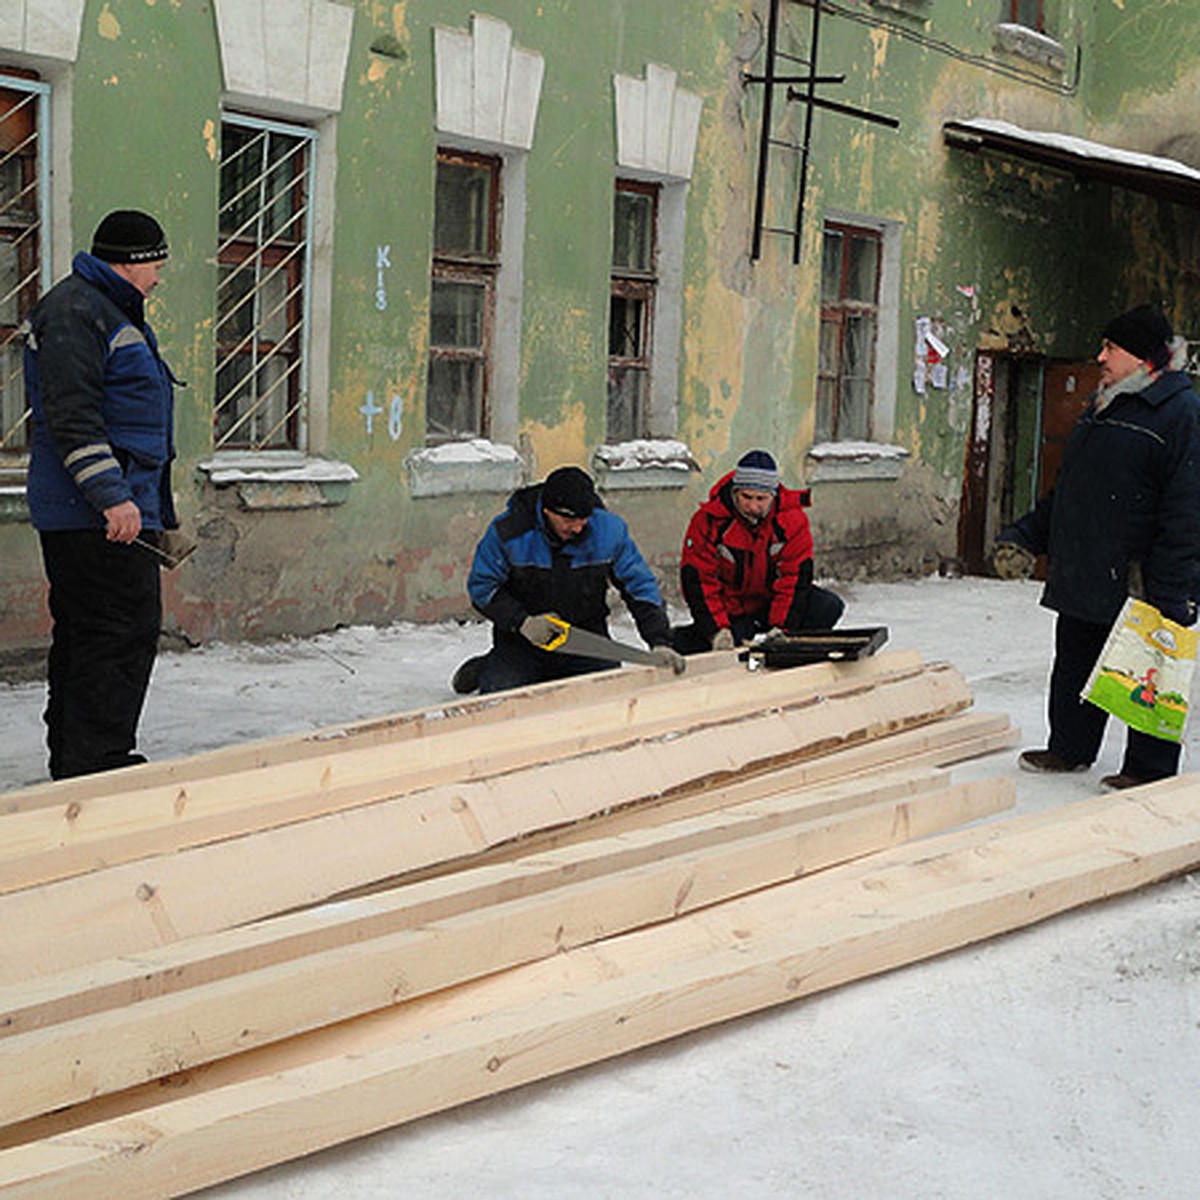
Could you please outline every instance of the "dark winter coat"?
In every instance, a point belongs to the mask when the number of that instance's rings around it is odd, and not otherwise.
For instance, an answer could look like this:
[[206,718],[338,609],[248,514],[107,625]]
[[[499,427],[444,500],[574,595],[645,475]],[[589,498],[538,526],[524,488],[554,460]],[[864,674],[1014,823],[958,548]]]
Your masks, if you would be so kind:
[[999,536],[1003,540],[1016,540],[1033,552],[1049,554],[1049,571],[1041,603],[1059,613],[1097,624],[1111,624],[1136,583],[1139,564],[1145,598],[1175,619],[1186,620],[1192,603],[1200,593],[1200,401],[1183,371],[1168,370],[1139,392],[1118,394],[1099,412],[1094,399],[1071,431],[1054,488],[1036,508]]
[[813,538],[805,511],[809,494],[780,486],[772,510],[756,525],[752,525],[737,513],[731,492],[733,475],[732,471],[716,483],[689,523],[681,553],[681,588],[695,623],[705,636],[730,625],[732,617],[762,614],[766,627],[800,629],[813,580]]
[[541,505],[541,484],[518,489],[510,498],[506,510],[492,521],[477,547],[467,581],[468,593],[475,608],[493,623],[496,640],[520,636],[516,632],[526,616],[552,612],[578,627],[607,636],[607,590],[610,583],[618,589],[645,641],[653,647],[670,641],[669,624],[656,580],[634,542],[624,520],[601,507],[594,510],[581,536],[564,543],[555,539],[545,521]]
[[91,254],[76,254],[72,274],[51,289],[31,311],[25,349],[25,384],[33,421],[27,496],[34,527],[46,531],[105,528],[104,510],[131,500],[139,507],[143,527],[152,531],[177,526],[170,488],[170,462],[173,457],[173,377],[158,352],[155,336],[144,318],[142,293]]

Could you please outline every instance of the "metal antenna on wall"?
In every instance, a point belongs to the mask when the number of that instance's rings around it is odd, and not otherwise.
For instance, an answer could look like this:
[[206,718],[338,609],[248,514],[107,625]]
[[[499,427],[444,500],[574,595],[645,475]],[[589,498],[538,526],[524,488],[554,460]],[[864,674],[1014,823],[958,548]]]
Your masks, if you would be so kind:
[[[821,8],[820,0],[813,0],[808,60],[778,50],[778,32],[780,9],[785,0],[769,0],[765,74],[745,76],[745,82],[764,85],[762,121],[759,140],[751,260],[761,258],[762,240],[765,233],[784,235],[792,239],[792,262],[800,261],[802,225],[812,138],[814,110],[818,108],[892,128],[898,128],[900,123],[896,118],[829,100],[817,94],[817,85],[845,83],[844,74],[822,76],[817,73]],[[768,170],[773,147],[800,153],[796,210],[791,228],[767,225],[765,215]],[[796,143],[772,136],[775,88],[786,85],[786,101],[805,104],[803,141]],[[805,74],[783,74],[777,69],[781,58],[806,68]]]

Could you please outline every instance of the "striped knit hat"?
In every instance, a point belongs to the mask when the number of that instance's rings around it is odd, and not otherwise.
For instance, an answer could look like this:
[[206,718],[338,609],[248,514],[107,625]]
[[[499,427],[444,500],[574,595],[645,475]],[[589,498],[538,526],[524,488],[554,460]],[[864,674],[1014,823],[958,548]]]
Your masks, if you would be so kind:
[[758,490],[775,493],[779,485],[779,475],[775,460],[768,452],[761,450],[751,450],[742,456],[737,463],[732,480],[732,489]]

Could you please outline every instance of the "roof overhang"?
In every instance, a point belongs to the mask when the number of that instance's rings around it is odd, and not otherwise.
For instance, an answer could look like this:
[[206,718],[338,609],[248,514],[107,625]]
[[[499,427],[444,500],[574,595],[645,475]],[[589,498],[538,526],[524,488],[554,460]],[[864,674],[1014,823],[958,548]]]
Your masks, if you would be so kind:
[[1063,170],[1077,177],[1122,187],[1191,207],[1200,207],[1200,171],[1176,160],[1126,150],[1063,134],[1023,129],[1004,121],[979,118],[944,122],[942,135],[949,146],[972,151],[988,149]]

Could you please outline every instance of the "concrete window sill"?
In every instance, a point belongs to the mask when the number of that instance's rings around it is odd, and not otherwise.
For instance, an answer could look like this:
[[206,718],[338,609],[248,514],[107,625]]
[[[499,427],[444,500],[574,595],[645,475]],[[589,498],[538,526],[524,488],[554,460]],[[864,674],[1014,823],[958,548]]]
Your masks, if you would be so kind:
[[1052,37],[1025,26],[1013,23],[999,23],[994,27],[996,47],[1000,50],[1026,59],[1059,74],[1064,73],[1066,62],[1066,53],[1062,44]]
[[523,483],[523,464],[515,448],[483,439],[448,444],[412,451],[405,461],[411,494],[415,499],[467,493],[511,493]]
[[908,452],[901,447],[889,444],[864,442],[834,442],[815,445],[809,452],[805,480],[810,484],[821,482],[849,482],[875,480],[897,480],[902,475]]
[[348,464],[292,452],[269,453],[231,452],[198,463],[198,469],[215,488],[234,488],[242,508],[256,511],[291,510],[335,506],[344,503],[348,497],[350,485],[359,478],[358,472]]
[[671,439],[659,440],[647,439],[599,446],[593,452],[592,465],[600,489],[608,491],[655,489],[681,489],[689,485],[691,474],[701,469],[685,443]]

